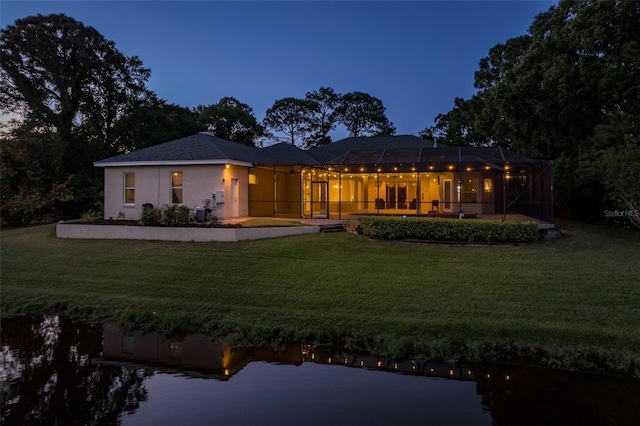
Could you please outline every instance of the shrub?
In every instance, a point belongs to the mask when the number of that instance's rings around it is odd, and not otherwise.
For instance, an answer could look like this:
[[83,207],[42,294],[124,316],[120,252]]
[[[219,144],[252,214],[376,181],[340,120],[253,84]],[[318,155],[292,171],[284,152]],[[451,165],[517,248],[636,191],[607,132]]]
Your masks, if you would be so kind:
[[171,225],[188,224],[190,217],[190,210],[187,206],[175,204],[171,204],[173,205],[165,206],[162,210],[162,223],[167,225]]
[[156,208],[145,208],[142,212],[140,217],[138,223],[142,225],[160,225],[162,218],[162,213],[160,209]]
[[416,239],[423,240],[446,241],[485,242],[491,243],[498,242],[530,242],[537,241],[539,236],[538,224],[531,222],[505,222],[482,220],[468,220],[437,218],[411,218],[389,217],[372,217],[360,218],[360,224],[364,236],[383,239]]

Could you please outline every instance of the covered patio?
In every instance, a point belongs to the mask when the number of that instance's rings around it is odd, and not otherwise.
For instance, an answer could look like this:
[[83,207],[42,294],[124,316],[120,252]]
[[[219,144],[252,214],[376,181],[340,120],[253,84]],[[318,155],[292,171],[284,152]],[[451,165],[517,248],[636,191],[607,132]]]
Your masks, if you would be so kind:
[[475,217],[499,214],[518,213],[547,222],[553,222],[552,185],[553,163],[546,161],[535,161],[500,147],[449,147],[433,146],[414,148],[389,148],[353,149],[320,165],[301,167],[303,195],[302,217],[342,217],[355,214],[404,215],[459,217]]

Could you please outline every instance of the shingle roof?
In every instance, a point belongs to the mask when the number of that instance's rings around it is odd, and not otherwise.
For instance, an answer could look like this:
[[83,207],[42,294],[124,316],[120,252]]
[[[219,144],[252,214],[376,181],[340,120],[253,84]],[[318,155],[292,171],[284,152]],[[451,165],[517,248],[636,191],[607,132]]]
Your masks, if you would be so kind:
[[304,151],[288,143],[279,143],[263,148],[262,150],[265,155],[263,159],[255,164],[270,164],[293,165],[314,165],[319,163],[310,155],[310,151]]
[[337,159],[348,154],[349,151],[380,151],[386,149],[408,149],[431,148],[439,146],[436,142],[419,137],[410,135],[399,135],[395,136],[381,136],[359,137],[351,137],[344,139],[310,150],[308,153],[321,163],[335,163]]
[[145,148],[125,154],[101,160],[94,164],[98,166],[108,163],[149,162],[207,161],[216,160],[234,160],[246,162],[254,162],[261,158],[261,151],[257,148],[241,144],[213,136],[207,133],[199,133],[193,135]]
[[259,165],[332,165],[359,164],[482,163],[501,163],[505,162],[522,163],[535,161],[500,147],[444,147],[434,142],[415,136],[407,135],[389,136],[355,137],[348,138],[306,151],[285,143],[281,143],[263,148],[256,148],[213,136],[209,133],[204,132],[128,153],[98,161],[94,164],[99,167],[133,163],[171,163],[190,162],[213,163],[229,161],[235,161]]

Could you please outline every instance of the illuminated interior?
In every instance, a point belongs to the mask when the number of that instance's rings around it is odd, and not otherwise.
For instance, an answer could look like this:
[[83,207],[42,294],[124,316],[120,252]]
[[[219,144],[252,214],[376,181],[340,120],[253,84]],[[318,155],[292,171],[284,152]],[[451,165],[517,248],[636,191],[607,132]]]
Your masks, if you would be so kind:
[[250,170],[252,184],[249,189],[249,215],[316,218],[341,218],[351,215],[419,215],[451,217],[470,217],[507,212],[518,212],[537,217],[545,214],[532,210],[550,198],[546,192],[550,189],[551,169],[540,162],[509,163],[500,148],[470,148],[435,147],[408,149],[392,148],[350,150],[325,163],[306,165],[294,165],[256,166]]

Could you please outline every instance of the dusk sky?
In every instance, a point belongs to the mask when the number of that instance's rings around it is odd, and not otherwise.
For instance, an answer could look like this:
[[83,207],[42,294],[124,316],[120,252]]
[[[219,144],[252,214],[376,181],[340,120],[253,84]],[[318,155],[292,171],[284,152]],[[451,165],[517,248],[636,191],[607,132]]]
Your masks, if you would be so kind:
[[[413,1],[409,2],[303,1],[278,2],[218,1],[21,1],[3,0],[0,7],[0,19],[2,29],[19,18],[37,14],[64,13],[96,29],[128,56],[137,55],[152,72],[148,87],[168,102],[188,107],[216,103],[221,97],[230,96],[250,105],[259,121],[275,100],[287,97],[304,97],[306,92],[329,86],[339,93],[355,91],[366,92],[382,100],[388,117],[397,128],[397,134],[415,134],[432,124],[436,115],[450,111],[455,97],[467,98],[474,93],[473,78],[479,62],[494,45],[525,33],[538,13],[545,11],[558,1]],[[334,135],[334,140],[347,136],[346,131],[339,129]]]

